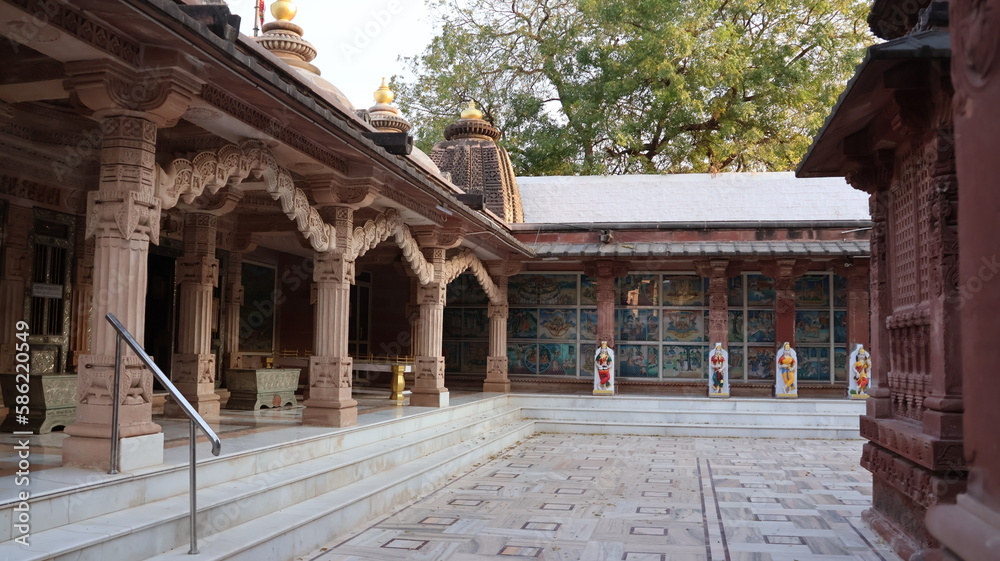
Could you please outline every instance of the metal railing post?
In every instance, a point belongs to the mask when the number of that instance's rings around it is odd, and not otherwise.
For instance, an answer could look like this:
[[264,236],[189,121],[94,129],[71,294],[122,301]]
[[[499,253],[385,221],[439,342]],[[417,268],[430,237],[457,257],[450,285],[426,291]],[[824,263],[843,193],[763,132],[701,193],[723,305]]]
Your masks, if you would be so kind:
[[189,554],[198,554],[197,541],[196,514],[197,514],[196,485],[196,445],[196,425],[193,418],[189,420],[189,432],[191,444],[189,448],[190,458],[190,463],[189,467],[190,473],[190,524],[191,546]]
[[111,466],[110,474],[116,474],[119,462],[118,423],[121,372],[122,366],[123,342],[129,346],[145,366],[151,370],[154,376],[164,387],[189,419],[190,425],[189,449],[190,453],[190,523],[191,545],[189,554],[198,554],[196,520],[197,511],[196,490],[196,428],[200,428],[210,440],[212,454],[218,456],[221,451],[221,441],[218,436],[192,406],[176,387],[135,340],[134,338],[112,313],[108,313],[105,317],[115,330],[118,336],[117,341],[114,386],[113,391]]
[[121,333],[116,333],[115,371],[114,369],[112,396],[112,419],[110,451],[111,451],[109,474],[118,474],[119,462],[119,419],[120,393],[123,353],[122,345],[123,339]]

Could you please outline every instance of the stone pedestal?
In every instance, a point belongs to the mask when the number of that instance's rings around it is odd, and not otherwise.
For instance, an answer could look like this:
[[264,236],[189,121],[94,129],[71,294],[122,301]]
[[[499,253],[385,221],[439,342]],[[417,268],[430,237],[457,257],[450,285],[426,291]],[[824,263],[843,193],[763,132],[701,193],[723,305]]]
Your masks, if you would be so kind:
[[298,385],[299,369],[268,369],[229,369],[225,371],[225,379],[227,387],[231,393],[226,409],[249,410],[256,410],[262,407],[279,407],[296,405],[295,391]]
[[77,376],[72,374],[31,374],[28,381],[28,409],[27,422],[22,424],[18,420],[15,397],[22,394],[17,391],[18,381],[15,374],[0,374],[0,386],[4,399],[4,404],[10,412],[0,427],[0,432],[30,431],[35,434],[43,434],[51,432],[56,427],[66,427],[75,420],[76,408],[75,396],[77,384]]

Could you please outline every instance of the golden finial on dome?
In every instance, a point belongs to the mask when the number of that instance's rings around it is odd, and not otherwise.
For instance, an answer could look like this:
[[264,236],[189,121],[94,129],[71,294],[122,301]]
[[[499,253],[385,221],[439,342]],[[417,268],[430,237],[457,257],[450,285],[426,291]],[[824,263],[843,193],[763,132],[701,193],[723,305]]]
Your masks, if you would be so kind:
[[394,94],[387,84],[387,79],[383,76],[381,84],[378,89],[374,93],[374,100],[379,104],[391,104],[394,99]]
[[462,119],[483,119],[483,112],[477,108],[475,102],[470,100],[467,108],[462,111],[460,115]]
[[297,7],[292,0],[277,0],[271,4],[270,10],[272,15],[276,20],[285,21],[291,21],[297,15]]

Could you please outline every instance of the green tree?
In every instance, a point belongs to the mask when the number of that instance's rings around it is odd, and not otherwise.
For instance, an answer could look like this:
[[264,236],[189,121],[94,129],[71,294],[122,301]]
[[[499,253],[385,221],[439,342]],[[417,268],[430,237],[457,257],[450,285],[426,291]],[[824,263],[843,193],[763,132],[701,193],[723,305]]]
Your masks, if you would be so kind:
[[421,55],[407,60],[417,79],[411,83],[396,83],[400,105],[417,129],[417,143],[425,150],[443,137],[443,128],[455,119],[464,101],[475,100],[502,133],[519,175],[657,173],[790,170],[796,165],[872,39],[865,22],[867,4],[862,0],[435,0],[433,8],[441,31]]

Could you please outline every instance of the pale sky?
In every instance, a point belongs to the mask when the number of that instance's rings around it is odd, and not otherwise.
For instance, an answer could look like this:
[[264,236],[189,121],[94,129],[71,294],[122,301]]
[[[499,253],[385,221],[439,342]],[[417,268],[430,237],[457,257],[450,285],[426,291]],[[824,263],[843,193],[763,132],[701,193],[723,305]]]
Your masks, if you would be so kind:
[[[358,109],[367,108],[374,104],[372,96],[384,76],[402,75],[412,79],[403,62],[396,59],[402,56],[411,56],[421,53],[434,35],[429,14],[423,0],[372,0],[361,2],[325,0],[295,0],[298,11],[293,21],[304,29],[303,38],[311,43],[320,54],[311,62],[319,67],[323,77],[338,87]],[[242,17],[241,32],[246,35],[253,36],[254,0],[227,0],[230,10]],[[265,22],[273,21],[270,11],[271,0],[266,0]]]

